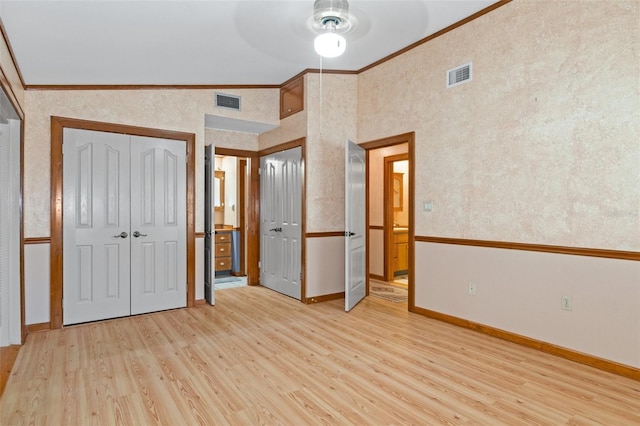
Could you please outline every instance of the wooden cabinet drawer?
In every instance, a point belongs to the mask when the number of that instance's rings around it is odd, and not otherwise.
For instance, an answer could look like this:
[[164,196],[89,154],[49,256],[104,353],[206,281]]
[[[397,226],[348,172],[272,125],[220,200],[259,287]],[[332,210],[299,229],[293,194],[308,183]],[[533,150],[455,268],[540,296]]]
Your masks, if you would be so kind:
[[215,257],[223,257],[230,256],[231,254],[231,244],[230,242],[228,243],[219,243],[215,244]]
[[401,270],[399,271],[404,271],[408,269],[408,243],[401,243],[395,244],[396,250],[396,271]]
[[395,243],[399,243],[408,242],[408,233],[406,232],[402,233],[394,233],[394,241]]
[[216,244],[219,243],[230,243],[231,241],[231,232],[217,232],[215,233],[215,237],[214,239]]
[[215,260],[215,271],[219,271],[230,270],[231,268],[231,257],[216,257]]
[[394,232],[393,237],[393,268],[394,274],[401,270],[403,272],[408,270],[408,232]]

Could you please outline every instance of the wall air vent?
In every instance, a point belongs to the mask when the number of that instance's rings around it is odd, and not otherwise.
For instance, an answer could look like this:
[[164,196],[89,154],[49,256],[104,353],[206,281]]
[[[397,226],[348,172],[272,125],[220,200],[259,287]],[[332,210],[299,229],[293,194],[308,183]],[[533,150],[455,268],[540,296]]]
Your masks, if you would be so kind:
[[230,109],[238,111],[242,110],[241,109],[241,97],[239,96],[224,94],[215,92],[215,103],[216,107],[221,108]]
[[472,62],[467,63],[467,64],[448,70],[446,76],[447,80],[447,88],[453,87],[466,82],[471,81],[472,77]]

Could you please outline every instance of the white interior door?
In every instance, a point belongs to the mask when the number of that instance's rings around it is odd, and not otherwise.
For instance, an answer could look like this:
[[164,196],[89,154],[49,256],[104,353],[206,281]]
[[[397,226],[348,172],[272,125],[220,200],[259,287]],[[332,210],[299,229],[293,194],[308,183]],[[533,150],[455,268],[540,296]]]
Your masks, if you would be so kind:
[[137,136],[131,136],[131,314],[138,314],[182,307],[186,306],[186,145],[179,141]]
[[276,291],[299,300],[302,296],[301,285],[302,201],[303,164],[301,154],[301,147],[297,147],[261,158],[261,284]]
[[296,147],[280,153],[280,166],[282,202],[281,229],[282,265],[281,292],[300,301],[301,297],[301,224],[303,167],[301,153],[301,147]]
[[205,147],[205,217],[204,226],[205,230],[204,253],[204,272],[205,300],[211,305],[215,305],[215,270],[214,237],[214,205],[216,184],[214,185],[215,179],[215,175],[214,171],[215,167],[215,152],[213,144]]
[[184,142],[75,129],[65,129],[63,151],[63,194],[64,200],[63,223],[63,321],[65,325],[186,306],[186,148]]
[[63,192],[64,196],[63,227],[63,321],[65,325],[130,315],[130,227],[129,136],[125,135],[64,128],[63,163]]
[[366,245],[365,218],[366,201],[365,197],[366,191],[366,173],[365,150],[351,141],[347,141],[345,157],[345,224],[346,228],[345,237],[345,310],[349,312],[366,294]]
[[278,184],[279,180],[277,175],[278,169],[276,155],[271,153],[271,155],[260,158],[260,212],[261,222],[260,230],[261,234],[260,243],[260,284],[265,287],[279,291],[279,277],[282,273],[280,269],[281,263],[280,259],[281,255],[280,238],[277,229],[281,221],[281,213],[278,208],[280,204],[279,199],[281,195]]
[[21,324],[21,306],[20,285],[21,271],[20,264],[21,260],[20,245],[21,199],[20,142],[21,122],[12,107],[1,88],[0,89],[0,235],[0,347],[22,343]]

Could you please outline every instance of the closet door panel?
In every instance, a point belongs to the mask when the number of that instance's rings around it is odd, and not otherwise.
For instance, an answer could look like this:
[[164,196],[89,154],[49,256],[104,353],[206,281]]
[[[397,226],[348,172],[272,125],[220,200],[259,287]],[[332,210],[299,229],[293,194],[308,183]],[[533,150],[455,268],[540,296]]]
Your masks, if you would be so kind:
[[64,201],[63,224],[63,254],[64,258],[63,275],[63,321],[65,325],[129,315],[130,302],[129,291],[130,286],[129,199],[129,136],[117,134],[74,129],[64,129],[63,175],[63,193]]
[[153,138],[132,136],[131,147],[131,205],[132,255],[131,314],[137,314],[181,307],[186,307],[186,148],[184,142]]

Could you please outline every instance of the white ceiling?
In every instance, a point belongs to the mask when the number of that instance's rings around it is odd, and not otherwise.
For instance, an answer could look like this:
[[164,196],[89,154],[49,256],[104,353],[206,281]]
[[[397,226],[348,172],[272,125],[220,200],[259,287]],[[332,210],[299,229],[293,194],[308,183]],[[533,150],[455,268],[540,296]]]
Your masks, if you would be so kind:
[[[320,59],[313,50],[314,33],[307,27],[313,8],[313,0],[242,0],[160,1],[148,0],[132,1],[112,0],[108,1],[0,0],[0,17],[26,85],[259,85],[280,84],[307,68],[320,68]],[[415,1],[349,0],[350,13],[357,21],[357,28],[347,35],[347,52],[339,58],[323,59],[323,69],[358,70],[493,4],[497,0],[429,0]]]

